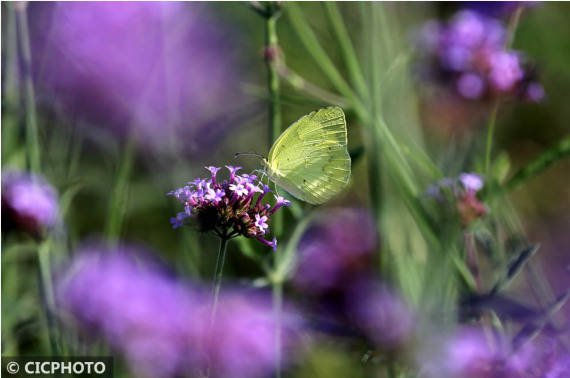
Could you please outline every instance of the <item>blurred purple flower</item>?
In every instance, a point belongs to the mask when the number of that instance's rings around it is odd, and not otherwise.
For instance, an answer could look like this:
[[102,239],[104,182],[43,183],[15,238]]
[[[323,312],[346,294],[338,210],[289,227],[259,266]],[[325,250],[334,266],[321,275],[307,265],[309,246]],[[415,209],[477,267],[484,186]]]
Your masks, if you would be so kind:
[[356,325],[365,331],[368,336],[378,345],[383,348],[388,349],[400,347],[410,338],[414,325],[414,317],[412,311],[399,296],[378,282],[370,279],[363,278],[351,285],[347,295],[348,307]]
[[110,126],[126,134],[134,126],[138,142],[144,145],[159,147],[178,140],[184,141],[184,151],[206,148],[223,132],[214,120],[222,115],[220,109],[236,109],[243,104],[243,96],[235,96],[239,91],[239,74],[236,59],[237,34],[225,28],[223,23],[216,19],[199,3],[152,2],[126,3],[103,2],[83,3],[79,2],[32,4],[29,8],[32,46],[34,53],[34,72],[41,98],[62,108],[67,116],[97,126]]
[[479,16],[477,13],[469,11],[461,11],[455,15],[451,21],[446,36],[446,43],[463,46],[470,47],[476,46],[481,44],[485,41],[486,35],[486,20]]
[[467,73],[460,76],[457,82],[457,89],[460,94],[464,97],[468,99],[476,99],[480,98],[483,93],[485,85],[484,81],[479,75],[471,73]]
[[33,174],[13,171],[8,171],[3,173],[2,178],[2,207],[8,214],[11,220],[20,228],[32,233],[36,233],[45,227],[51,227],[55,225],[59,219],[59,208],[56,191],[43,178]]
[[378,242],[378,238],[375,223],[370,214],[365,209],[338,209],[327,213],[308,231],[300,242],[299,251],[300,256],[297,270],[293,280],[296,285],[304,290],[315,293],[343,286],[343,281],[350,280],[364,271],[368,271],[372,253]]
[[460,197],[465,191],[475,193],[482,189],[484,185],[484,180],[479,174],[473,173],[461,173],[458,177],[454,179],[446,177],[431,185],[426,190],[425,195],[434,199],[443,200],[441,190],[448,187],[456,197]]
[[71,314],[85,330],[101,335],[115,348],[123,353],[133,369],[143,376],[165,377],[186,371],[200,362],[196,342],[200,336],[199,323],[193,320],[199,315],[199,295],[190,291],[158,267],[144,258],[144,253],[135,248],[123,247],[114,250],[93,246],[81,251],[68,270],[68,275],[58,284],[58,298],[63,308]]
[[462,173],[455,179],[445,178],[429,186],[425,192],[426,197],[435,199],[441,206],[445,206],[459,216],[461,221],[464,225],[468,225],[475,220],[480,218],[487,214],[487,208],[477,197],[477,192],[483,188],[484,184],[484,179],[479,175],[475,173]]
[[472,378],[499,377],[520,377],[528,368],[531,363],[532,357],[532,348],[524,348],[514,353],[508,352],[499,340],[494,340],[492,344],[481,329],[464,327],[449,339],[445,346],[444,352],[443,367],[446,371],[445,376]]
[[439,201],[443,201],[444,199],[442,195],[442,189],[447,188],[454,188],[455,184],[455,180],[450,178],[446,177],[430,185],[426,188],[425,195],[428,197],[433,198]]
[[566,352],[566,354],[557,358],[544,374],[544,378],[563,378],[567,377],[570,371],[570,354]]
[[537,83],[530,83],[527,88],[526,91],[525,95],[528,101],[534,102],[538,102],[543,100],[545,96],[545,92],[543,87],[541,84]]
[[484,181],[481,176],[475,173],[461,173],[458,178],[464,188],[468,191],[476,192],[482,189],[484,184]]
[[[226,166],[230,173],[230,181],[222,181],[216,178],[220,168],[214,167],[206,167],[212,174],[211,179],[197,179],[182,187],[168,193],[176,198],[185,208],[185,212],[178,213],[176,217],[170,219],[174,229],[183,226],[185,218],[190,218],[196,221],[200,230],[206,232],[211,231],[215,233],[221,238],[230,239],[239,235],[256,239],[275,250],[277,245],[277,239],[270,241],[263,238],[269,229],[268,222],[273,214],[281,207],[290,205],[289,201],[277,196],[276,203],[273,207],[268,204],[262,204],[263,197],[271,191],[268,186],[263,186],[256,176],[246,174],[236,175],[237,168]],[[257,194],[257,199],[252,198]]]
[[[420,30],[418,41],[423,61],[420,71],[429,73],[439,84],[449,87],[463,98],[470,100],[481,100],[503,95],[520,96],[533,73],[522,65],[521,53],[505,49],[506,28],[500,21],[469,10],[464,10],[457,13],[446,23],[433,20],[428,21]],[[536,96],[525,95],[527,99],[538,100],[543,97],[537,91]]]
[[[264,297],[237,292],[224,293],[220,299],[214,323],[210,324],[210,303],[208,295],[199,287],[186,285],[177,280],[162,267],[150,260],[147,253],[135,247],[121,247],[114,249],[92,246],[81,250],[58,283],[57,288],[58,304],[87,332],[101,336],[115,349],[122,353],[137,376],[150,377],[197,376],[199,371],[205,372],[209,367],[216,377],[249,377],[266,376],[273,369],[275,362],[274,336],[275,328],[271,305]],[[284,333],[286,344],[291,339]]]
[[206,348],[215,377],[261,377],[268,376],[275,366],[276,357],[275,350],[275,324],[270,302],[264,297],[245,295],[241,293],[230,293],[221,297],[213,326],[202,341]]
[[517,53],[500,51],[493,54],[490,60],[490,69],[489,78],[490,82],[494,88],[500,91],[507,91],[511,89],[523,78],[524,74],[520,64],[520,60]]

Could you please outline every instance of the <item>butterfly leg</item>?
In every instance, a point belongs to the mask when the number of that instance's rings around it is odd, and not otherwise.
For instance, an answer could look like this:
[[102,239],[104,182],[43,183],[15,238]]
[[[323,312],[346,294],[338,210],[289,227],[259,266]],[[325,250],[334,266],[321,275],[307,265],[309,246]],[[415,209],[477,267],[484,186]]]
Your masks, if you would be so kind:
[[[266,173],[266,170],[265,169],[261,170],[256,169],[256,170],[253,171],[261,174],[260,181],[263,182],[263,179],[267,177],[268,177]],[[269,180],[267,180],[268,185],[269,184]]]

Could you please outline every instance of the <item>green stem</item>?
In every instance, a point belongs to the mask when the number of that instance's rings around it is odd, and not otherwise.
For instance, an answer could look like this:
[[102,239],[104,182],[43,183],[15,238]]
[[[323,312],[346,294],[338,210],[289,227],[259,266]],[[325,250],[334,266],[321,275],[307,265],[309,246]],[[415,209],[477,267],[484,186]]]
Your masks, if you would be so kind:
[[38,254],[39,276],[41,288],[41,292],[44,302],[46,319],[46,323],[50,345],[54,354],[59,354],[59,348],[56,336],[56,331],[54,322],[55,306],[55,299],[52,280],[51,265],[50,253],[51,243],[50,237],[45,237],[38,247]]
[[6,57],[4,62],[6,69],[4,77],[5,79],[4,93],[5,109],[2,120],[4,124],[1,129],[2,157],[6,163],[9,159],[7,158],[13,156],[13,152],[18,144],[19,134],[18,125],[20,117],[20,112],[18,111],[20,107],[20,92],[18,82],[20,67],[18,60],[18,39],[16,11],[12,6],[7,7],[6,26]]
[[[490,170],[493,138],[497,115],[500,103],[498,98],[493,105],[487,127],[486,145],[485,154],[485,174],[489,177]],[[509,23],[507,35],[505,42],[505,49],[508,49],[512,46],[523,8],[523,6],[518,6]]]
[[18,23],[20,35],[22,58],[24,69],[24,80],[26,111],[26,129],[27,149],[28,153],[30,170],[35,173],[40,173],[40,153],[36,110],[35,105],[35,94],[32,76],[32,59],[27,16],[26,7],[18,7],[16,11],[18,16]]
[[492,150],[492,145],[494,132],[499,105],[500,101],[497,99],[493,105],[487,126],[486,142],[485,155],[485,174],[488,178],[490,170],[490,165]]
[[273,307],[275,326],[275,346],[276,362],[275,373],[277,378],[281,377],[282,353],[282,324],[281,320],[282,316],[283,298],[283,283],[286,281],[294,267],[296,255],[295,254],[299,240],[314,217],[314,212],[313,215],[309,215],[299,222],[297,224],[286,246],[278,248],[275,252],[273,270],[268,272],[268,277],[272,286]]
[[212,295],[211,313],[210,320],[210,324],[213,325],[215,319],[220,289],[221,287],[223,273],[223,269],[225,261],[228,239],[224,238],[220,238],[220,245],[216,263],[215,272],[213,280]]
[[270,121],[269,145],[272,145],[280,134],[281,130],[280,97],[280,89],[279,74],[275,63],[276,59],[274,55],[279,54],[278,38],[276,28],[277,15],[267,16],[265,25],[266,31],[266,37],[265,48],[268,55],[267,59],[268,77],[268,87],[270,95],[270,104],[269,108],[270,112],[269,123]]
[[341,52],[345,61],[350,77],[360,96],[365,97],[367,93],[367,86],[361,69],[358,60],[356,53],[336,3],[332,2],[325,2],[324,5],[330,21],[339,43]]
[[[270,97],[269,112],[269,137],[268,146],[271,146],[281,133],[281,119],[280,96],[280,85],[278,68],[279,56],[280,52],[276,27],[276,22],[279,15],[278,10],[272,8],[272,4],[269,4],[267,14],[265,18],[265,29],[266,37],[265,44],[266,60],[268,72],[268,89]],[[278,212],[274,217],[274,229],[277,236],[281,234],[283,226],[283,220],[282,213]]]
[[275,340],[274,338],[275,346],[274,344],[275,352],[275,372],[277,378],[281,377],[282,353],[282,326],[281,322],[283,302],[283,286],[281,282],[273,282],[272,287],[273,307],[275,327]]
[[121,161],[111,199],[109,203],[108,216],[106,226],[105,234],[108,241],[117,240],[120,236],[122,231],[123,223],[128,201],[128,184],[131,173],[133,162],[135,147],[135,143],[134,132],[131,132],[121,157]]
[[[265,47],[268,72],[268,88],[270,96],[269,141],[269,146],[271,146],[281,133],[280,85],[279,78],[278,66],[280,50],[279,49],[276,23],[279,13],[268,4],[265,27],[266,35]],[[282,307],[282,282],[272,281],[273,295],[273,308],[275,320],[275,345],[274,345],[276,357],[275,366],[276,377],[281,377],[281,322],[280,322]],[[281,211],[274,215],[274,231],[277,236],[281,235],[283,226],[283,215]],[[278,255],[279,251],[276,251],[275,262],[279,262]]]
[[508,28],[508,32],[507,37],[505,43],[505,48],[508,49],[512,47],[514,40],[516,32],[524,6],[518,6],[515,11],[509,23]]
[[18,61],[18,23],[16,14],[17,10],[13,6],[7,7],[6,25],[6,58],[5,62],[6,66],[5,84],[4,91],[4,100],[12,107],[17,108],[20,99],[19,96],[18,82],[19,72],[20,71]]
[[[372,139],[368,147],[369,186],[370,192],[371,202],[377,222],[377,227],[380,227],[383,195],[382,190],[383,186],[382,177],[382,157],[383,147],[382,142],[384,139],[381,135],[379,128],[372,124],[370,128],[372,132]],[[381,89],[379,85],[379,69],[374,65],[370,65],[369,69],[370,79],[372,83],[369,94],[370,98],[370,111],[376,119],[380,118],[382,110]],[[366,19],[371,29],[371,35],[368,39],[369,43],[368,47],[371,55],[372,61],[378,62],[379,55],[378,51],[380,45],[377,40],[378,33],[376,29],[378,24],[375,19],[375,7],[371,7]]]
[[[18,29],[20,36],[20,44],[22,56],[25,96],[26,116],[26,144],[29,161],[29,167],[31,172],[39,174],[41,170],[39,141],[36,109],[35,102],[35,93],[32,74],[32,57],[27,14],[27,6],[19,4],[16,9]],[[57,354],[59,349],[56,339],[53,318],[55,307],[54,292],[52,282],[50,254],[51,241],[48,236],[44,236],[43,240],[38,247],[38,262],[41,288],[44,296],[48,335],[52,349],[52,352]]]

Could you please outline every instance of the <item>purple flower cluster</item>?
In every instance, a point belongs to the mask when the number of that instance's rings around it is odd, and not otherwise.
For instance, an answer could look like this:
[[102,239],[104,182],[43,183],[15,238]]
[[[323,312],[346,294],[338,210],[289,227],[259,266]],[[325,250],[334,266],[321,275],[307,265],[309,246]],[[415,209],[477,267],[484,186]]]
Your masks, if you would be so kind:
[[290,205],[289,201],[280,196],[275,195],[276,204],[272,205],[262,203],[265,196],[271,192],[270,188],[259,181],[256,175],[250,174],[237,175],[241,167],[226,166],[230,174],[229,180],[220,181],[216,176],[220,168],[211,166],[205,168],[211,172],[211,178],[204,179],[198,178],[184,186],[168,193],[180,201],[184,206],[184,211],[177,214],[171,221],[173,228],[181,227],[187,218],[195,219],[200,230],[205,232],[212,231],[221,238],[228,239],[241,235],[250,238],[254,238],[276,250],[277,241],[275,237],[271,242],[263,237],[269,230],[268,222],[273,214],[281,207]]
[[520,377],[528,368],[531,364],[532,353],[531,348],[524,348],[516,353],[510,353],[497,339],[492,344],[480,328],[472,328],[466,327],[461,329],[449,339],[445,346],[445,363],[443,366],[447,371],[447,375],[470,378],[481,377]]
[[455,204],[455,208],[460,217],[463,224],[468,225],[487,214],[488,211],[485,205],[477,198],[477,194],[484,186],[484,179],[479,175],[475,173],[462,173],[456,179],[444,178],[426,189],[426,196],[433,198],[441,204],[447,204],[451,201]]
[[191,353],[190,342],[198,338],[197,330],[191,325],[198,312],[196,295],[182,287],[171,277],[154,265],[149,263],[139,264],[136,259],[139,255],[136,249],[124,247],[112,251],[94,246],[82,250],[68,270],[68,276],[60,282],[58,289],[58,298],[61,304],[83,328],[103,337],[112,347],[122,352],[131,365],[144,372],[159,376],[168,376],[179,371],[184,371],[199,359],[197,353]]
[[43,228],[54,226],[57,222],[59,218],[59,208],[56,191],[42,178],[36,175],[20,172],[10,171],[12,172],[5,172],[2,176],[2,209],[8,213],[11,222],[19,228],[32,233],[39,233]]
[[155,148],[170,147],[173,141],[183,141],[185,151],[197,152],[214,143],[228,126],[227,114],[220,114],[220,103],[233,112],[245,105],[244,96],[231,96],[240,91],[239,84],[240,71],[236,53],[239,35],[223,25],[204,4],[167,2],[114,3],[98,2],[86,2],[31,4],[29,8],[34,75],[39,94],[39,100],[63,111],[66,117],[94,126],[107,127],[127,135],[135,128],[138,144]]
[[458,197],[465,193],[471,193],[475,194],[484,187],[484,179],[479,175],[475,173],[462,173],[455,179],[446,177],[431,185],[426,190],[426,194],[430,197],[434,198],[438,200],[443,200],[443,195],[442,191],[449,188],[457,198]]
[[347,297],[347,307],[351,310],[350,314],[355,324],[365,331],[368,336],[375,344],[380,346],[385,349],[390,349],[397,348],[401,346],[410,339],[415,323],[414,315],[412,311],[401,297],[394,291],[377,281],[371,279],[363,278],[350,285]]
[[210,370],[217,377],[248,377],[265,376],[270,373],[275,364],[274,327],[270,302],[257,297],[236,292],[226,293],[220,297],[215,324],[210,325],[210,302],[207,295],[201,288],[183,284],[177,280],[162,267],[152,262],[137,248],[123,247],[113,250],[92,246],[81,251],[58,284],[58,301],[67,316],[92,336],[100,336],[115,350],[123,355],[136,376],[150,377],[195,376]]
[[275,349],[275,324],[270,302],[263,296],[242,296],[238,292],[222,294],[220,301],[214,325],[203,340],[204,347],[210,360],[210,366],[214,377],[259,377],[262,372],[266,375],[271,372],[275,365],[276,360]]
[[531,69],[525,68],[523,54],[517,51],[505,49],[505,45],[507,30],[500,20],[484,16],[468,9],[457,13],[449,22],[445,23],[433,20],[426,23],[421,30],[420,39],[421,49],[427,62],[426,71],[438,81],[451,88],[464,99],[471,100],[482,100],[505,95],[518,96],[530,101],[539,101],[545,96],[543,87],[533,79],[534,74]]
[[570,365],[570,355],[562,342],[557,337],[541,335],[515,348],[511,344],[507,336],[489,332],[478,326],[464,326],[459,327],[455,332],[442,338],[439,331],[437,336],[428,339],[420,354],[422,369],[427,377],[491,378],[495,377],[508,378],[535,377],[562,378],[568,376]]
[[317,294],[326,291],[345,287],[346,283],[359,276],[369,268],[373,252],[378,242],[378,238],[374,221],[369,213],[363,209],[338,209],[324,215],[321,220],[316,222],[301,240],[299,248],[300,259],[296,273],[293,279],[295,285],[303,290]]
[[412,312],[396,292],[391,291],[374,278],[373,256],[379,240],[375,222],[370,213],[364,209],[329,209],[305,234],[299,243],[299,262],[292,282],[305,296],[309,295],[319,306],[319,316],[331,317],[333,322],[343,324],[348,329],[357,330],[359,334],[370,340],[381,348],[394,349],[402,345],[410,336],[413,326]]

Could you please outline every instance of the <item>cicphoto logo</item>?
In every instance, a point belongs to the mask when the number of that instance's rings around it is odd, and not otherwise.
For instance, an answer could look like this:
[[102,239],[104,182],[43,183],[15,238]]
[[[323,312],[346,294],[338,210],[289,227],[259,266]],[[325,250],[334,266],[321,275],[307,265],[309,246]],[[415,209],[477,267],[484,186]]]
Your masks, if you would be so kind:
[[65,377],[87,376],[100,377],[112,377],[113,365],[111,357],[71,357],[67,358],[61,357],[2,357],[2,372],[15,377],[25,377],[29,376],[42,377],[50,376]]
[[24,369],[27,374],[80,374],[86,373],[90,374],[94,373],[100,375],[105,373],[106,367],[103,362],[68,362],[56,362],[58,361],[50,362],[51,361],[38,362],[31,361],[26,363]]

